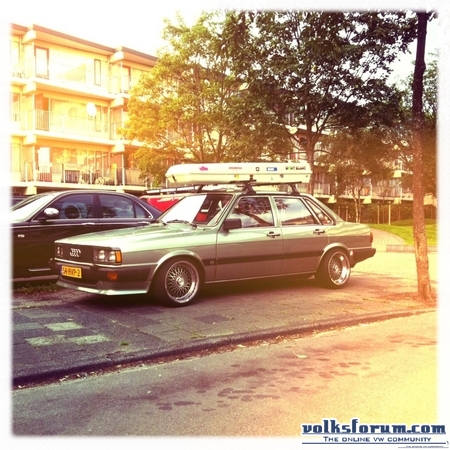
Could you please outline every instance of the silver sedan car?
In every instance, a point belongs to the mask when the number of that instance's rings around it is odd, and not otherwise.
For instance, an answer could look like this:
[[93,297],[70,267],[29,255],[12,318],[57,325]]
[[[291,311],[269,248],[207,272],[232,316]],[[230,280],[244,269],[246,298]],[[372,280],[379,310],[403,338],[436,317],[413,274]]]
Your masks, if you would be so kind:
[[353,265],[375,255],[371,230],[367,225],[346,222],[314,197],[306,194],[255,189],[237,190],[232,187],[201,191],[183,198],[151,224],[147,226],[88,234],[55,241],[55,257],[49,262],[60,275],[57,284],[64,287],[97,294],[111,295],[148,294],[152,297],[172,306],[188,305],[194,300],[203,284],[239,280],[294,275],[307,278],[313,276],[324,286],[330,288],[340,288],[347,284]]

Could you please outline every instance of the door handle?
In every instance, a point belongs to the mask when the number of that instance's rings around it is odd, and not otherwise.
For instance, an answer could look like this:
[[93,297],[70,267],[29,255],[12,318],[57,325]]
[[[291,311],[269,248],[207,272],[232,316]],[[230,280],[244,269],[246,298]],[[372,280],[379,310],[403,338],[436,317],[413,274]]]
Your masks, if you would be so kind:
[[85,222],[87,223],[82,223],[83,226],[93,226],[96,224],[93,222]]
[[317,235],[325,234],[325,230],[321,229],[317,229],[312,232]]
[[273,238],[281,236],[281,234],[280,233],[276,233],[272,231],[268,233],[267,236]]

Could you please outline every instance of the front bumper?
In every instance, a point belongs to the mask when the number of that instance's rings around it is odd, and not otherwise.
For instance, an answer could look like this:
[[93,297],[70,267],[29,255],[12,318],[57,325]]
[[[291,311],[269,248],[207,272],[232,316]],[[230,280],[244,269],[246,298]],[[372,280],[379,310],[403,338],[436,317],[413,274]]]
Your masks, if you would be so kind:
[[[52,270],[59,275],[57,285],[67,288],[95,294],[106,295],[119,295],[142,294],[148,293],[151,284],[150,277],[150,269],[147,267],[143,268],[115,266],[102,266],[83,264],[78,264],[68,261],[67,262],[50,259],[49,264]],[[74,278],[61,275],[62,266],[69,266],[81,269],[82,273],[82,278]],[[113,273],[117,279],[111,280],[110,278]]]

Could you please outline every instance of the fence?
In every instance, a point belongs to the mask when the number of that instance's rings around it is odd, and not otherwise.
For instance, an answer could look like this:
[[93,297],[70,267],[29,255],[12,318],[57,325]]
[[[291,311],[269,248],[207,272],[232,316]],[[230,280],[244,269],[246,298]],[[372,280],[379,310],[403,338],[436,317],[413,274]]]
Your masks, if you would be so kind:
[[[399,221],[411,219],[413,218],[413,208],[412,204],[370,204],[368,205],[362,205],[361,216],[361,222],[365,223],[386,224]],[[355,222],[355,206],[351,203],[339,202],[335,204],[330,205],[335,212],[346,221]],[[437,208],[433,205],[424,205],[425,219],[437,219]]]

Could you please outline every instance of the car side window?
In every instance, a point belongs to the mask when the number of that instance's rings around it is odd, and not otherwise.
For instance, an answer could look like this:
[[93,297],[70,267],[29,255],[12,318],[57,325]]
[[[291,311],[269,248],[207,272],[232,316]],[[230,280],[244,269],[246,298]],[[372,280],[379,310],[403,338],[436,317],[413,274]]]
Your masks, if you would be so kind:
[[59,211],[59,219],[88,219],[94,217],[94,196],[91,194],[69,194],[51,203],[48,207],[54,208]]
[[313,211],[321,223],[327,225],[334,224],[334,220],[333,219],[327,212],[322,209],[317,205],[307,198],[303,199]]
[[129,199],[130,198],[114,195],[99,194],[99,198],[101,206],[101,218],[135,218],[136,216],[133,200]]
[[267,197],[243,197],[238,202],[231,213],[229,217],[241,219],[242,224],[242,228],[274,226],[274,222],[272,210],[269,198]]
[[300,198],[278,197],[275,200],[281,221],[281,226],[286,226],[312,224],[316,223],[314,218],[311,212]]

